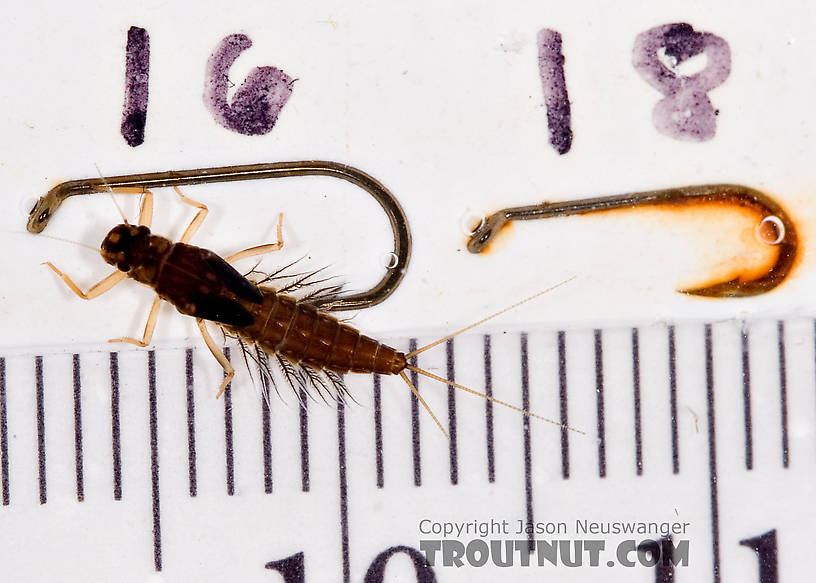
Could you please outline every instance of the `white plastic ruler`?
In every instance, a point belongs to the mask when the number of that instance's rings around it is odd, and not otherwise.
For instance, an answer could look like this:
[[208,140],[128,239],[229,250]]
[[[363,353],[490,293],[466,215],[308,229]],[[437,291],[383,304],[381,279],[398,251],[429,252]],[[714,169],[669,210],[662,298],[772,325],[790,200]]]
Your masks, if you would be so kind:
[[[466,335],[420,356],[420,365],[586,432],[566,431],[420,378],[419,389],[451,432],[447,442],[398,378],[350,375],[346,378],[356,402],[336,407],[306,399],[304,409],[288,391],[266,408],[242,369],[221,402],[212,398],[221,371],[202,347],[7,354],[0,359],[0,477],[3,580],[124,581],[495,581],[754,581],[763,583],[800,580],[808,550],[807,524],[814,519],[812,496],[816,462],[816,388],[813,320],[732,321],[593,330],[535,330]],[[666,549],[669,529],[674,559],[650,566],[649,540]],[[517,532],[520,525],[532,524],[534,532]],[[413,340],[393,343],[407,349]]]

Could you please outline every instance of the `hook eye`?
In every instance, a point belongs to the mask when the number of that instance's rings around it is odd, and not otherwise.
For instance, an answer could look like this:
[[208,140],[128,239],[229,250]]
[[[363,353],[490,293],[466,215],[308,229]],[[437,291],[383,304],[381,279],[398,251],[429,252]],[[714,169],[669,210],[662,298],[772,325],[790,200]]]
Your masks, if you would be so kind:
[[135,188],[148,189],[175,186],[301,176],[321,175],[345,180],[354,184],[368,193],[380,204],[388,218],[392,229],[394,244],[393,257],[382,279],[370,290],[343,296],[314,300],[313,305],[327,311],[340,311],[365,309],[381,302],[391,295],[401,282],[411,255],[411,236],[406,216],[398,201],[380,182],[359,169],[332,161],[296,161],[232,166],[139,174],[68,181],[57,185],[37,201],[29,215],[27,228],[30,233],[41,233],[64,200],[71,196],[105,192],[113,188]]
[[470,252],[478,253],[485,249],[505,224],[515,220],[531,220],[591,213],[627,207],[631,208],[644,206],[677,205],[689,206],[714,202],[721,202],[736,207],[753,209],[760,219],[755,232],[760,241],[778,248],[776,260],[760,277],[738,277],[703,287],[677,290],[685,294],[713,297],[745,297],[766,293],[781,284],[793,269],[798,251],[798,239],[794,223],[779,203],[769,196],[757,190],[739,185],[720,184],[714,185],[692,186],[569,201],[507,208],[488,216],[484,222],[470,237],[467,247]]

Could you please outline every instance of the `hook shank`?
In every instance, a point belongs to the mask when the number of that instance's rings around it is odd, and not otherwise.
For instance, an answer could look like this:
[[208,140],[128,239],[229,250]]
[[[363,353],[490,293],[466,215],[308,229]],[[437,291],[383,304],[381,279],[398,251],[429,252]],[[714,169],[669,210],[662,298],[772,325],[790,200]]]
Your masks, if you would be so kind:
[[478,253],[484,250],[505,224],[515,220],[532,220],[592,213],[622,208],[635,208],[643,206],[671,205],[680,206],[710,203],[723,203],[752,209],[763,218],[776,217],[781,225],[779,240],[774,243],[778,248],[778,255],[775,263],[762,277],[751,279],[738,278],[698,288],[677,290],[685,294],[714,297],[742,297],[762,294],[778,286],[786,278],[793,268],[798,250],[798,239],[794,223],[782,207],[771,197],[757,190],[740,185],[720,184],[715,185],[691,186],[611,196],[506,208],[488,216],[470,237],[467,247],[471,253]]
[[69,197],[107,191],[109,188],[132,187],[147,189],[173,186],[300,176],[320,175],[343,179],[361,188],[375,198],[387,215],[393,232],[395,264],[375,286],[370,290],[341,297],[314,301],[314,305],[328,311],[356,310],[370,307],[385,300],[396,288],[402,279],[411,254],[411,237],[405,213],[396,199],[380,182],[359,169],[332,161],[297,161],[230,166],[210,168],[137,174],[102,178],[74,180],[59,184],[38,200],[28,217],[27,230],[32,233],[40,233],[63,201]]

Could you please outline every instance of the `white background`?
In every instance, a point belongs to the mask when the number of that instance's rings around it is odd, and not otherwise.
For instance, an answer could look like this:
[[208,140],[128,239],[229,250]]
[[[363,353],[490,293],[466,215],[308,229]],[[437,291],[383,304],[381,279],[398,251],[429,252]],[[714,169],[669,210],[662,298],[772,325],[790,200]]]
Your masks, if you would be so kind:
[[[0,176],[6,209],[0,214],[2,347],[18,354],[108,348],[105,338],[140,334],[151,298],[150,291],[128,281],[92,303],[79,300],[40,262],[52,260],[84,288],[110,272],[97,253],[24,230],[33,200],[64,180],[107,175],[286,160],[323,159],[347,163],[370,173],[393,192],[408,214],[414,242],[412,259],[401,287],[382,305],[356,313],[354,325],[375,336],[434,336],[470,322],[571,276],[574,281],[485,327],[588,328],[660,322],[811,316],[812,312],[813,163],[814,17],[807,2],[686,2],[675,7],[626,1],[575,4],[548,2],[463,3],[418,1],[410,3],[139,2],[32,3],[5,12],[0,45],[3,78]],[[723,181],[765,190],[782,203],[797,223],[801,244],[799,266],[786,283],[771,293],[751,299],[718,300],[687,297],[673,291],[702,281],[752,244],[753,224],[741,224],[724,234],[720,220],[668,211],[631,212],[516,224],[483,257],[464,250],[463,218],[517,205]],[[193,241],[223,254],[274,239],[275,217],[283,211],[285,249],[263,263],[271,268],[305,255],[308,266],[325,267],[359,290],[379,279],[391,242],[385,218],[363,192],[330,180],[296,179],[190,187],[184,193],[209,205],[212,213]],[[633,39],[648,28],[672,22],[686,22],[727,39],[733,56],[730,78],[709,94],[718,114],[716,138],[704,143],[676,141],[656,132],[650,112],[661,96],[643,81],[631,65]],[[298,80],[274,130],[265,136],[246,137],[216,125],[202,101],[205,61],[223,37],[241,31],[254,42],[229,71],[236,84],[255,66],[274,65]],[[571,152],[560,157],[549,144],[537,59],[536,32],[544,26],[562,33],[574,137]],[[150,96],[145,144],[131,149],[120,136],[126,34],[132,24],[150,32]],[[97,247],[119,215],[107,195],[68,200],[43,233]],[[64,520],[64,533],[48,543],[72,558],[61,537],[74,537],[76,505],[71,499],[70,418],[61,426],[64,460],[62,507],[51,500],[36,520]],[[233,573],[242,541],[218,537],[230,527],[202,520],[197,535],[223,563],[219,577]],[[166,190],[157,192],[155,231],[177,238],[193,213]],[[155,339],[159,345],[198,344],[194,323],[164,306]],[[133,578],[150,571],[149,498],[144,496],[134,537],[141,547]],[[174,546],[185,544],[185,520],[172,521],[173,505],[167,502],[165,552],[171,574]],[[316,442],[331,447],[332,409],[316,407]],[[380,493],[373,521],[381,526],[397,508],[391,492]],[[107,484],[100,481],[98,527],[112,511],[129,517],[127,506],[109,508]],[[9,415],[32,410],[31,394],[10,392]],[[145,406],[129,391],[139,415],[128,430],[142,444]],[[243,567],[258,576],[259,559],[284,557],[289,550],[263,550]],[[314,465],[315,483],[334,480],[335,460]],[[443,446],[431,454],[442,473],[427,472],[430,483],[445,483]],[[811,409],[803,397],[800,439],[812,436]],[[337,548],[309,573],[337,572]],[[692,492],[689,506],[705,515],[703,482]],[[49,395],[70,410],[69,383],[59,393],[52,382]],[[33,518],[24,503],[13,526],[19,534]],[[361,578],[370,557],[352,556],[354,581]],[[769,324],[756,342],[774,348],[776,327]],[[202,417],[217,421],[208,398],[198,397]],[[106,386],[95,387],[100,415],[106,414]],[[466,496],[438,499],[439,507],[476,500]],[[120,195],[120,204],[134,218],[137,201]],[[105,358],[88,368],[105,382]],[[441,440],[425,419],[422,440]],[[255,505],[237,496],[235,503],[251,516]],[[21,438],[29,452],[35,441],[31,428]],[[122,383],[142,384],[141,372],[132,372]],[[371,465],[369,449],[349,453]],[[359,541],[367,532],[361,518],[356,524]],[[108,479],[108,470],[96,468],[88,474]],[[405,488],[420,504],[426,493]],[[109,429],[97,419],[96,433],[103,437]],[[218,380],[213,362],[205,381]],[[696,350],[699,334],[683,343]],[[751,561],[743,557],[745,573],[754,573]],[[178,389],[166,380],[163,396]],[[202,505],[210,503],[202,478]],[[689,373],[703,377],[697,360]],[[327,531],[335,527],[333,514],[326,517]],[[696,475],[706,478],[703,457]],[[149,483],[134,489],[149,496]],[[37,507],[31,490],[24,502]],[[614,490],[626,498],[625,482]],[[685,73],[705,66],[699,59]],[[312,533],[304,522],[294,531]]]

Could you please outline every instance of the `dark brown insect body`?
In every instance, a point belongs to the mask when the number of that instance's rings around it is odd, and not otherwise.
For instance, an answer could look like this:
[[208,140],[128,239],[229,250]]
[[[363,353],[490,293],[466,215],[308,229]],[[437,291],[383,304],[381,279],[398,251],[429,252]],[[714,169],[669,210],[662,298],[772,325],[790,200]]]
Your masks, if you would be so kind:
[[404,354],[373,339],[309,304],[277,292],[271,288],[257,286],[212,251],[183,243],[174,243],[168,239],[151,233],[149,227],[120,224],[109,232],[102,244],[101,252],[104,259],[132,278],[153,288],[162,299],[172,304],[183,314],[216,322],[245,340],[260,347],[267,353],[285,356],[293,365],[302,364],[321,370],[362,373],[399,374],[408,363]]
[[263,297],[262,304],[255,304],[242,299],[241,303],[253,316],[253,323],[243,327],[226,326],[241,337],[260,346],[267,353],[281,354],[295,363],[303,363],[315,368],[329,370],[343,374],[348,372],[363,373],[398,374],[407,366],[405,354],[360,333],[354,328],[321,311],[307,303],[299,302],[293,297],[277,293],[272,288],[260,287]]

